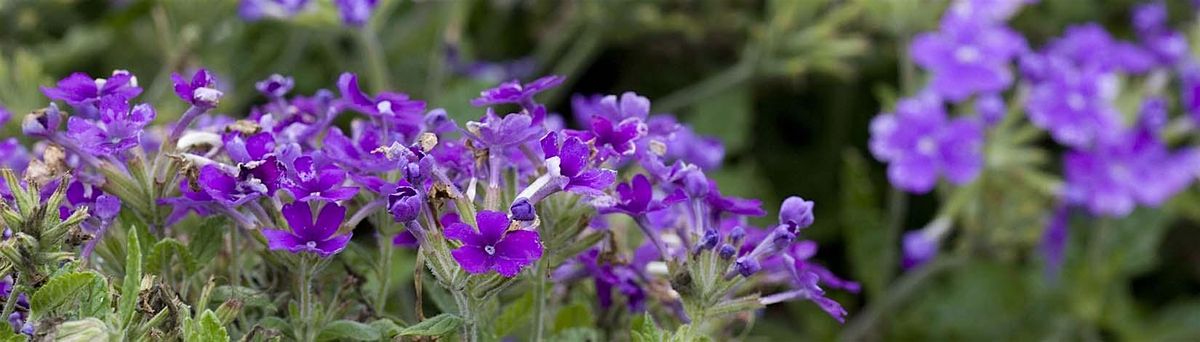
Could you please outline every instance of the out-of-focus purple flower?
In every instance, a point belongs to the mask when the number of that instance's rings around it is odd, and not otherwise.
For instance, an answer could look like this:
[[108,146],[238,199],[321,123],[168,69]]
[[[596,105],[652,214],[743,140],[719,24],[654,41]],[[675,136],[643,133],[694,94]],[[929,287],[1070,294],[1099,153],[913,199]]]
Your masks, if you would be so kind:
[[328,203],[323,206],[315,221],[312,216],[312,210],[308,202],[301,201],[285,205],[282,210],[283,215],[290,227],[290,231],[274,229],[263,229],[262,233],[267,240],[270,250],[286,250],[292,253],[311,252],[324,258],[337,253],[344,249],[351,237],[351,233],[335,236],[345,216],[346,209],[334,203]]
[[719,138],[703,136],[696,133],[689,127],[684,126],[675,131],[672,138],[667,143],[666,157],[686,162],[697,166],[704,170],[714,170],[720,167],[725,155],[725,147]]
[[480,122],[471,121],[466,124],[467,131],[473,134],[476,140],[491,148],[501,148],[519,145],[536,138],[544,132],[543,126],[533,124],[532,116],[519,114],[511,114],[501,117],[497,115],[489,108]]
[[[1137,74],[1143,73],[1153,68],[1156,64],[1155,57],[1149,52],[1134,44],[1114,39],[1103,27],[1095,23],[1070,26],[1065,31],[1063,36],[1050,42],[1043,51],[1041,55],[1064,58],[1078,68],[1091,68],[1103,72],[1121,71]],[[1054,65],[1049,70],[1057,70],[1060,66]]]
[[901,263],[903,268],[910,269],[920,266],[931,260],[938,254],[939,246],[944,236],[949,232],[951,221],[947,219],[944,218],[935,220],[922,229],[906,232],[902,238],[902,258]]
[[113,97],[120,100],[114,102],[125,102],[139,95],[143,90],[137,86],[137,78],[126,70],[115,70],[108,79],[98,78],[94,79],[85,73],[75,73],[59,81],[56,87],[40,87],[44,95],[53,100],[62,100],[76,109],[75,116],[91,119],[97,118],[99,114],[98,108],[102,98]]
[[284,19],[292,17],[307,8],[309,0],[242,0],[239,5],[238,12],[240,17],[248,21],[254,21],[266,18]]
[[1057,275],[1064,259],[1064,254],[1069,232],[1069,225],[1070,211],[1068,206],[1062,206],[1055,210],[1048,220],[1047,225],[1041,239],[1040,250],[1042,255],[1045,259],[1045,270],[1048,277],[1053,277]]
[[947,118],[942,102],[935,96],[927,94],[899,101],[894,112],[882,114],[872,120],[870,146],[872,152],[878,160],[889,163],[888,176],[891,183],[898,188],[915,193],[926,193],[933,188],[940,174],[945,176],[951,183],[962,184],[972,181],[979,173],[983,165],[982,149],[983,129],[977,121],[964,118],[951,120]]
[[1049,57],[1049,63],[1053,71],[1045,78],[1032,87],[1027,107],[1029,119],[1036,125],[1048,131],[1055,140],[1064,145],[1076,147],[1085,147],[1119,130],[1119,114],[1113,103],[1117,92],[1115,76],[1110,73],[1103,73],[1097,68],[1077,68],[1071,65],[1065,60],[1055,57]]
[[373,11],[377,5],[378,0],[334,0],[334,4],[338,9],[342,20],[345,25],[355,27],[362,27],[368,22]]
[[553,75],[540,78],[532,82],[523,85],[519,80],[515,80],[504,82],[493,88],[482,91],[480,97],[470,101],[473,106],[487,106],[501,104],[518,104],[524,106],[528,110],[532,110],[536,106],[533,97],[537,94],[562,83],[565,78],[561,76]]
[[915,62],[932,73],[932,77],[930,86],[933,91],[951,101],[958,102],[975,93],[993,93],[1001,91],[1011,85],[1013,78],[1009,63],[1016,56],[1027,49],[1023,36],[1006,27],[976,20],[953,20],[944,22],[940,31],[923,33],[915,37],[910,47],[911,55]]
[[1190,148],[1178,151],[1171,151],[1160,141],[1144,128],[1129,132],[1120,138],[1100,143],[1088,150],[1078,150],[1067,153],[1064,159],[1064,169],[1066,184],[1064,195],[1068,202],[1086,206],[1093,214],[1119,217],[1127,215],[1138,205],[1157,206],[1180,191],[1187,188],[1200,172],[1200,150]]
[[1005,103],[1003,97],[998,94],[983,94],[976,98],[974,105],[975,112],[979,115],[980,119],[985,125],[990,126],[999,122],[1006,114],[1007,108]]
[[216,89],[216,79],[207,70],[202,68],[196,71],[193,75],[190,81],[186,80],[182,76],[177,73],[172,73],[171,77],[174,84],[174,90],[178,97],[184,101],[194,106],[202,108],[211,108],[215,107],[223,96],[222,92]]
[[5,107],[2,105],[0,105],[0,127],[6,126],[9,120],[10,120],[12,115],[10,111]]
[[794,233],[798,233],[802,229],[806,228],[812,225],[815,219],[813,211],[814,207],[814,203],[797,196],[789,196],[781,205],[779,216],[779,223],[786,226]]
[[138,146],[145,127],[154,120],[156,114],[153,108],[147,104],[140,104],[130,109],[128,104],[125,100],[114,97],[108,97],[102,100],[99,109],[99,119],[91,120],[76,116],[70,117],[68,121],[68,136],[87,152],[104,156],[119,155],[131,148]]
[[255,86],[258,91],[269,98],[276,99],[283,98],[287,93],[291,91],[294,86],[294,79],[291,77],[285,76],[278,74],[271,74],[268,78],[258,82],[256,82]]
[[1137,127],[1152,132],[1158,132],[1166,126],[1169,120],[1168,105],[1166,99],[1156,96],[1150,96],[1143,100],[1138,116]]
[[481,274],[494,270],[504,277],[514,277],[524,268],[542,257],[543,248],[537,231],[521,230],[509,230],[511,222],[505,213],[491,211],[481,211],[476,214],[478,230],[464,223],[459,222],[447,226],[444,233],[447,238],[459,241],[464,245],[450,252],[455,259],[468,273]]
[[407,94],[391,92],[381,92],[373,98],[369,96],[360,89],[356,75],[351,73],[343,73],[338,79],[338,87],[342,95],[342,105],[349,109],[365,114],[383,121],[383,123],[391,126],[394,131],[409,139],[414,138],[421,128],[426,107],[426,102],[412,99]]
[[1160,1],[1141,4],[1133,9],[1133,24],[1138,36],[1146,49],[1155,54],[1159,61],[1166,65],[1174,65],[1186,59],[1189,49],[1187,38],[1181,33],[1170,28],[1167,22],[1168,17],[1166,4]]
[[1038,2],[1038,0],[955,0],[947,10],[943,21],[969,21],[1000,22],[1008,19],[1014,15],[1022,6]]
[[661,210],[684,199],[684,194],[680,191],[674,192],[663,199],[659,200],[654,199],[654,190],[648,179],[643,174],[638,174],[628,183],[621,183],[617,185],[616,189],[619,199],[615,206],[598,209],[602,213],[620,212],[635,217],[654,211]]
[[1200,65],[1196,64],[1189,64],[1181,68],[1180,72],[1180,102],[1184,110],[1189,114],[1193,122],[1200,124]]
[[334,202],[347,200],[353,198],[358,192],[359,188],[342,186],[347,176],[347,172],[332,164],[319,164],[310,156],[302,156],[293,160],[288,179],[284,181],[285,186],[298,201],[307,201],[318,200]]
[[[30,156],[27,150],[20,142],[17,138],[10,137],[0,141],[0,168],[9,168],[14,170],[18,173],[22,172],[26,167],[30,160]],[[0,184],[2,184],[3,180],[0,180]]]

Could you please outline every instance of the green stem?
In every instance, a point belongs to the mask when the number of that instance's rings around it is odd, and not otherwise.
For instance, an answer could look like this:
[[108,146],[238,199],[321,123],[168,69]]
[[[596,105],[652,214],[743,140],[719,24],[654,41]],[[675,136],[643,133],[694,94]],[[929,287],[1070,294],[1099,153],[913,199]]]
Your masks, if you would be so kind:
[[467,290],[457,290],[451,289],[459,309],[460,316],[463,318],[463,325],[461,333],[462,337],[467,341],[480,341],[479,319],[477,315],[478,308],[469,296]]
[[544,319],[547,301],[545,290],[546,280],[548,276],[549,263],[547,258],[544,257],[539,260],[535,276],[535,303],[533,316],[535,321],[534,341],[543,341],[545,324]]
[[394,249],[386,238],[380,237],[379,240],[380,256],[379,267],[377,273],[380,279],[380,285],[375,297],[376,315],[382,317],[385,313],[385,305],[387,301],[391,277],[391,261]]
[[313,275],[311,260],[310,255],[304,254],[300,256],[297,290],[299,297],[299,307],[301,323],[299,326],[300,332],[296,335],[299,340],[308,342],[315,341],[316,337],[314,320],[312,316],[313,312],[313,296],[311,287]]
[[11,289],[9,294],[6,299],[3,310],[2,317],[9,317],[14,310],[17,299],[18,294],[24,289],[24,285],[18,285],[18,276],[15,272],[12,276],[14,285]]
[[359,36],[364,49],[364,53],[371,75],[371,80],[374,91],[379,91],[391,89],[390,78],[390,72],[386,64],[386,58],[381,44],[375,31],[369,28],[365,28],[360,31]]

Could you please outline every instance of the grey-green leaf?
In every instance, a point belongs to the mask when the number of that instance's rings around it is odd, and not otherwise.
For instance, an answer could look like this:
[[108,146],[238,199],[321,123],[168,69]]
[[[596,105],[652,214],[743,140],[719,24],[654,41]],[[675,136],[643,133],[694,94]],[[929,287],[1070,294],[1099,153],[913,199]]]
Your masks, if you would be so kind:
[[132,322],[137,301],[142,274],[142,258],[141,247],[136,227],[128,230],[127,253],[125,271],[126,273],[123,282],[121,292],[121,296],[119,300],[118,313],[123,326],[127,326]]
[[380,332],[373,326],[349,320],[339,320],[326,324],[319,333],[318,340],[323,341],[344,341],[348,340],[363,341],[371,341],[380,339]]
[[440,336],[448,334],[455,331],[463,323],[462,318],[456,315],[444,313],[425,320],[421,322],[403,329],[399,332],[398,336]]
[[90,271],[69,273],[52,278],[44,285],[34,293],[30,300],[32,318],[36,320],[57,312],[71,304],[77,303],[79,307],[79,317],[101,317],[107,309],[109,296],[107,283],[103,277],[96,273]]

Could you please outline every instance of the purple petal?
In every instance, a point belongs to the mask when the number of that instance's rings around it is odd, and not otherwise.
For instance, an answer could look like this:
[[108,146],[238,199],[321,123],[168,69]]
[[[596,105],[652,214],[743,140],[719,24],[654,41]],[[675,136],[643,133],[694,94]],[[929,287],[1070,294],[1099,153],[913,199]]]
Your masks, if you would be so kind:
[[304,244],[304,243],[300,241],[299,237],[283,230],[267,229],[262,229],[261,232],[268,242],[268,247],[272,250],[290,250]]
[[346,208],[331,202],[324,205],[319,214],[314,229],[311,233],[312,240],[323,240],[328,238],[338,231],[341,224],[345,217]]
[[470,246],[464,246],[450,252],[453,257],[461,267],[469,273],[476,274],[480,274],[488,272],[492,264],[492,259],[484,252],[482,247]]
[[495,243],[503,238],[511,223],[506,213],[494,211],[484,210],[476,213],[476,219],[480,235],[487,245]]
[[313,231],[313,219],[310,205],[306,202],[294,202],[283,206],[281,212],[294,233],[299,236],[307,236],[309,231]]
[[338,253],[345,248],[352,236],[352,234],[347,234],[343,235],[337,236],[316,243],[315,250],[320,256],[325,257]]
[[467,224],[459,222],[452,223],[454,224],[445,225],[444,236],[449,239],[461,241],[464,245],[482,248],[484,246],[494,242],[494,240],[485,240],[483,237]]

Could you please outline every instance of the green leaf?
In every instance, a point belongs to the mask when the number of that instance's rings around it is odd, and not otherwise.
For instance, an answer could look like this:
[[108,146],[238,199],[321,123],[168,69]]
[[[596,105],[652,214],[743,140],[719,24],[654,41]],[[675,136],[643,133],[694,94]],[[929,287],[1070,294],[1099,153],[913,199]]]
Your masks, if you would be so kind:
[[86,272],[74,272],[52,278],[34,293],[30,300],[32,318],[38,320],[53,313],[64,314],[72,311],[65,309],[71,304],[78,304],[78,317],[103,317],[108,308],[107,300],[109,296],[107,283],[103,277],[95,272],[88,271]]
[[192,256],[197,260],[211,260],[220,249],[223,243],[224,233],[227,229],[221,229],[229,226],[229,220],[219,215],[214,216],[204,219],[202,224],[191,230],[190,239],[188,245]]
[[258,307],[271,311],[275,311],[275,307],[268,295],[258,290],[246,287],[227,285],[223,285],[214,288],[210,298],[210,302],[223,302],[230,299],[238,299],[242,301],[245,306]]
[[555,319],[553,330],[556,334],[568,329],[578,327],[587,327],[591,326],[592,318],[592,314],[587,305],[580,303],[575,303],[561,309]]
[[319,333],[318,340],[323,341],[343,341],[347,340],[364,341],[371,341],[380,339],[380,333],[376,328],[370,325],[348,320],[338,320],[325,325]]
[[527,291],[524,295],[504,308],[500,315],[495,322],[495,335],[501,337],[506,336],[515,330],[527,324],[531,323],[531,317],[534,305],[535,293],[536,289],[532,289],[531,291]]
[[754,115],[750,114],[751,104],[749,93],[745,87],[740,87],[700,101],[691,107],[694,112],[690,119],[696,132],[705,135],[714,135],[722,141],[729,152],[733,153],[744,149],[748,144]]
[[398,336],[442,336],[454,332],[463,323],[462,318],[456,315],[444,313],[437,316],[430,318],[411,326],[404,328],[399,332]]
[[631,323],[630,338],[633,342],[656,342],[663,341],[665,337],[663,331],[657,327],[652,318],[648,313],[643,313],[643,314],[634,318]]
[[390,339],[397,335],[403,328],[390,319],[380,319],[370,323],[370,326],[377,330],[381,336],[381,338]]
[[853,265],[854,277],[862,283],[871,298],[880,298],[897,264],[895,257],[897,242],[896,232],[889,231],[885,224],[884,215],[878,208],[880,203],[878,194],[870,176],[867,161],[855,150],[848,150],[843,153],[843,172],[839,181],[842,189],[840,218],[843,223],[848,245],[848,253]]
[[280,331],[284,331],[290,328],[290,324],[285,320],[279,317],[270,316],[260,319],[257,324],[262,327],[274,330]]
[[596,341],[601,341],[601,334],[595,329],[588,327],[572,327],[574,328],[567,329],[555,335],[554,341],[577,341],[581,342]]
[[226,329],[222,326],[219,319],[212,310],[205,310],[200,316],[200,318],[195,320],[189,319],[185,319],[183,328],[184,341],[191,342],[228,341],[229,339]]
[[135,307],[137,302],[142,274],[142,254],[137,229],[129,229],[128,234],[126,263],[125,268],[125,275],[120,295],[118,310],[118,316],[121,320],[123,326],[127,326],[132,322],[135,312]]
[[169,263],[173,256],[177,255],[184,266],[184,270],[190,274],[196,272],[197,266],[196,262],[191,253],[181,242],[173,238],[166,238],[155,244],[147,258],[146,273],[152,274],[159,273],[165,267],[169,267]]
[[[54,328],[53,337],[53,341],[109,341],[116,340],[109,328],[103,321],[95,318],[87,318],[85,319],[65,322]],[[24,341],[23,337],[15,341]],[[9,341],[7,338],[2,341]],[[0,329],[6,331],[9,329]]]

